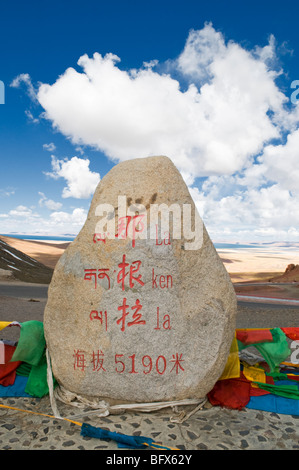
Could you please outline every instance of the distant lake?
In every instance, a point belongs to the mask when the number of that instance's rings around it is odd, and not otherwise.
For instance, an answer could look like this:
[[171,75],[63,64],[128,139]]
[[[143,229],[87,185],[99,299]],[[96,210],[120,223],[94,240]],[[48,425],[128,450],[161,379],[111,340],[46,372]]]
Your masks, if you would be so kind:
[[218,249],[232,249],[255,248],[266,248],[264,247],[268,245],[260,244],[241,244],[237,243],[233,244],[234,243],[214,243],[215,248]]
[[[0,234],[0,235],[15,238],[26,240],[54,241],[69,242],[73,241],[76,237],[76,235],[51,236],[30,235],[18,234]],[[246,244],[238,243],[227,243],[223,242],[219,243],[215,242],[214,245],[216,250],[227,249],[249,249],[260,248],[262,249],[273,248],[273,244],[271,242],[259,243]],[[292,248],[292,244],[289,246],[288,242],[284,242],[284,246],[281,246],[281,248]]]
[[265,250],[270,249],[274,250],[289,249],[298,250],[298,242],[292,243],[286,242],[282,242],[278,244],[275,242],[271,242],[257,243],[253,242],[252,244],[230,243],[216,243],[215,241],[214,245],[217,250],[226,249],[256,249],[256,248]]
[[67,242],[72,241],[76,238],[75,237],[74,235],[70,236],[64,235],[66,236],[42,236],[34,235],[14,234],[0,234],[3,236],[25,240],[30,240],[51,241],[58,241]]

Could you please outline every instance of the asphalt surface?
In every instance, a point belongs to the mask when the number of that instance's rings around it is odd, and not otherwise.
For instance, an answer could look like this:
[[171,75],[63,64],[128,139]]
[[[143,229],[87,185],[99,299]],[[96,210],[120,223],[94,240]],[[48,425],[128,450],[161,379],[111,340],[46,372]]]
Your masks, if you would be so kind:
[[238,306],[236,324],[236,328],[264,328],[287,327],[299,327],[299,306],[293,306],[269,303],[239,301]]
[[[48,285],[30,283],[26,284],[22,283],[17,284],[13,284],[9,282],[0,282],[0,320],[9,320],[25,321],[30,314],[38,311],[38,319],[42,318],[45,304],[47,300],[48,290]],[[253,302],[238,300],[237,328],[247,328],[299,326],[299,305],[284,305],[277,303],[256,300]],[[22,303],[21,312],[23,311],[24,319],[11,318],[11,314],[14,312],[19,314],[18,309],[13,308],[11,309],[8,308],[8,302]],[[37,301],[41,303],[33,309],[32,305],[25,304],[26,299],[28,301]],[[9,318],[3,317],[5,310]]]
[[8,282],[6,283],[0,282],[0,297],[3,296],[28,299],[26,298],[42,299],[46,299],[48,292],[48,285],[40,284],[34,284],[28,283],[27,285],[22,283],[18,284],[13,284]]
[[[238,300],[237,328],[264,327],[274,327],[299,326],[299,305],[285,305],[278,303],[268,302],[264,300],[251,302],[246,300]],[[6,305],[19,302],[24,316],[23,320],[19,318],[17,321],[26,321],[27,317],[37,310],[40,320],[43,314],[45,304],[47,300],[48,290],[48,285],[38,284],[14,284],[7,282],[0,282],[0,320],[6,320],[3,316],[5,310],[9,316],[8,321],[12,319],[11,314],[15,312],[19,314],[18,309],[10,309]],[[26,301],[36,301],[40,302],[40,309],[36,305],[34,310],[31,305],[23,303]]]

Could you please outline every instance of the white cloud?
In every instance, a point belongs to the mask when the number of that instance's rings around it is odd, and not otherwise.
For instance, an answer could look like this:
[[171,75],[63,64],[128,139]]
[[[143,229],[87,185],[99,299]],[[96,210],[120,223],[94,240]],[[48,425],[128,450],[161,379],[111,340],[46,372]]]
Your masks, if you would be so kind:
[[79,146],[78,146],[75,148],[76,152],[81,153],[79,154],[84,155],[84,153],[85,153],[83,148]]
[[[237,240],[247,239],[248,241],[260,238],[270,238],[274,240],[299,240],[299,213],[298,209],[299,201],[299,194],[295,195],[277,183],[267,187],[242,187],[233,182],[233,177],[210,177],[203,186],[203,190],[191,187],[190,192],[200,213],[208,228],[210,235],[215,239],[222,239],[226,238]],[[228,187],[235,188],[229,191]]]
[[11,82],[10,86],[14,88],[18,88],[20,87],[22,83],[24,83],[28,94],[33,101],[37,101],[36,95],[36,91],[32,83],[32,81],[30,75],[26,73],[24,73],[19,75]]
[[93,193],[100,180],[100,176],[99,173],[93,172],[89,169],[90,160],[86,159],[74,157],[69,160],[59,160],[54,156],[52,154],[52,172],[45,173],[50,177],[56,179],[63,178],[66,180],[67,186],[63,189],[62,196],[63,198],[67,198],[71,197],[80,199],[89,198]]
[[126,71],[122,71],[119,66],[120,58],[110,53],[103,57],[97,52],[90,58],[84,54],[77,63],[84,69],[81,73],[72,68],[67,69],[53,85],[42,84],[39,88],[38,99],[45,110],[45,116],[65,135],[71,138],[74,143],[89,145],[103,151],[115,161],[161,154],[168,155],[187,178],[217,174],[230,174],[243,170],[271,139],[281,137],[281,126],[290,124],[290,120],[296,120],[299,116],[288,118],[284,106],[287,99],[274,82],[279,72],[269,69],[267,64],[274,53],[273,38],[265,47],[248,51],[231,41],[226,44],[222,34],[208,24],[201,31],[191,31],[181,55],[168,66],[190,81],[190,86],[183,92],[179,82],[168,75],[155,72],[154,66]]
[[48,144],[43,144],[43,148],[48,151],[50,152],[54,152],[56,149],[56,147],[54,143],[50,143]]
[[15,217],[27,218],[38,217],[38,214],[33,212],[31,208],[27,208],[29,207],[22,205],[20,205],[16,207],[16,208],[9,211],[9,215]]
[[51,224],[55,224],[55,226],[75,227],[79,227],[81,228],[85,222],[87,215],[87,211],[81,208],[76,208],[70,213],[64,212],[62,211],[58,212],[53,212],[50,217],[51,217]]
[[0,190],[0,197],[8,197],[15,194],[15,189],[10,187],[8,187],[4,189],[2,187]]
[[62,207],[62,203],[56,202],[52,200],[47,198],[44,193],[40,192],[38,193],[40,197],[39,201],[39,204],[41,207],[44,206],[50,210],[53,211],[55,211],[61,208]]
[[31,111],[29,110],[25,110],[25,113],[29,121],[35,124],[39,123],[39,119],[34,117]]
[[85,222],[87,215],[87,210],[80,208],[74,208],[71,212],[61,211],[53,211],[48,218],[38,213],[32,211],[32,209],[21,205],[15,209],[11,210],[7,213],[0,214],[1,224],[1,229],[2,233],[9,233],[45,235],[77,235]]
[[[115,162],[152,155],[168,155],[182,173],[211,234],[215,237],[241,238],[292,237],[299,240],[297,207],[299,202],[297,152],[299,141],[299,107],[290,103],[289,97],[278,88],[277,80],[283,73],[277,54],[279,47],[271,34],[268,44],[248,50],[233,41],[229,41],[209,23],[200,30],[191,30],[180,55],[160,65],[157,60],[145,62],[139,69],[121,70],[120,58],[110,52],[104,56],[96,52],[91,58],[84,54],[78,61],[80,72],[70,67],[52,84],[40,84],[36,97],[44,110],[43,116],[79,148],[88,146],[102,151]],[[59,160],[52,156],[52,172],[48,173],[53,179],[64,178],[66,182],[62,197],[86,198],[92,195],[101,175],[89,171],[89,160],[75,157],[70,160]],[[27,84],[29,93],[36,94],[29,76],[17,76],[15,87],[23,81]],[[51,220],[70,221],[74,214],[55,212]],[[202,178],[197,186],[197,177]]]
[[225,56],[226,50],[224,39],[221,33],[215,31],[215,30],[211,24],[206,24],[202,30],[191,30],[188,37],[183,51],[177,59],[177,68],[183,75],[188,76],[193,80],[203,82],[210,78],[212,74],[210,68],[215,60],[215,57]]
[[297,130],[289,134],[285,144],[266,146],[262,155],[259,160],[259,170],[266,176],[268,180],[276,182],[284,189],[289,190],[294,194],[299,195],[299,169],[298,160],[299,138],[299,128]]

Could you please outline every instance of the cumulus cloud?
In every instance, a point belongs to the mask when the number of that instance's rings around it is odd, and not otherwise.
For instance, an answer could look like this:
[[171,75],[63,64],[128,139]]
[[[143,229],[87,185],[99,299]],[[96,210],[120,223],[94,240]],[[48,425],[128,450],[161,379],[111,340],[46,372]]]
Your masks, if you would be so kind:
[[39,201],[39,205],[42,207],[44,206],[47,208],[52,211],[55,211],[61,208],[62,206],[62,204],[58,202],[56,202],[52,200],[47,198],[44,193],[40,192],[39,193],[38,193],[40,197]]
[[33,210],[24,205],[20,205],[16,207],[16,208],[9,211],[9,215],[15,217],[30,218],[34,217],[38,217],[38,214],[33,212]]
[[215,57],[224,57],[226,52],[226,47],[224,39],[221,33],[216,31],[211,24],[206,24],[202,30],[191,30],[188,37],[183,51],[176,61],[178,70],[184,75],[198,82],[204,82],[213,77],[212,76],[211,66],[215,61]]
[[174,69],[191,82],[186,90],[182,91],[179,81],[166,74],[155,71],[155,65],[127,71],[121,70],[119,58],[110,53],[103,56],[96,52],[91,58],[86,55],[79,58],[78,65],[84,70],[80,73],[73,68],[67,69],[53,85],[43,84],[39,87],[37,98],[45,110],[45,115],[59,131],[72,139],[74,143],[89,145],[103,151],[116,162],[136,157],[164,154],[169,156],[190,181],[196,177],[217,174],[231,174],[246,167],[271,139],[280,137],[284,125],[288,124],[284,107],[287,97],[280,91],[275,82],[279,72],[268,68],[267,64],[274,55],[273,38],[266,47],[249,51],[232,41],[225,43],[224,36],[208,24],[202,30],[190,32],[185,47],[179,57],[173,61],[168,70]]
[[[78,61],[79,71],[71,67],[61,74],[53,84],[40,84],[35,96],[44,110],[43,116],[51,122],[54,128],[62,133],[78,147],[89,146],[103,152],[115,162],[153,155],[168,155],[181,172],[211,233],[230,236],[234,233],[241,237],[293,236],[299,238],[296,226],[299,222],[296,210],[299,200],[297,180],[299,176],[296,154],[299,142],[299,106],[290,103],[289,97],[278,87],[277,80],[283,73],[277,52],[278,47],[272,34],[267,44],[247,49],[234,41],[228,40],[209,23],[200,30],[191,30],[180,55],[162,64],[155,60],[145,63],[138,69],[122,70],[120,58],[110,52],[104,56],[97,52],[91,58],[84,54]],[[89,160],[74,157],[70,160],[58,160],[53,156],[51,178],[65,178],[67,185],[63,191],[62,197],[89,197],[101,177],[89,170]],[[20,76],[15,85],[25,82],[31,91],[29,78]]]
[[46,175],[55,179],[64,178],[67,184],[62,193],[62,198],[67,198],[71,197],[79,199],[85,199],[90,197],[93,193],[100,180],[100,176],[99,173],[93,172],[89,169],[90,160],[76,157],[72,157],[71,159],[60,160],[52,155],[52,172],[47,172]]
[[277,240],[299,240],[299,188],[298,184],[299,178],[298,161],[299,129],[288,135],[284,144],[266,146],[254,165],[249,166],[242,174],[213,176],[206,179],[201,186],[201,191],[197,188],[191,188],[191,192],[200,212],[210,227],[214,236],[221,237],[221,230],[225,227],[228,234],[236,239],[244,237],[248,239],[261,238]]
[[8,197],[15,194],[15,189],[11,187],[6,187],[8,188],[3,189],[5,188],[0,188],[0,197]]
[[51,142],[52,143],[47,144],[43,144],[43,148],[48,151],[50,152],[54,152],[56,149],[56,148],[55,144]]
[[299,129],[298,129],[288,135],[285,144],[266,146],[261,157],[259,159],[259,171],[270,181],[279,183],[280,187],[283,189],[289,190],[294,194],[299,195],[299,169],[298,160],[299,138]]
[[24,84],[27,91],[27,93],[32,100],[35,101],[37,100],[36,94],[36,90],[33,85],[32,82],[30,75],[27,73],[23,73],[19,75],[11,82],[10,86],[14,88],[18,88],[23,84]]
[[206,180],[201,189],[191,187],[190,191],[195,203],[207,226],[212,237],[218,239],[249,240],[285,240],[294,241],[299,240],[299,213],[298,209],[299,201],[299,194],[293,194],[288,188],[284,188],[278,183],[267,186],[250,187],[240,185],[237,177],[227,176],[217,176]]
[[39,123],[39,119],[33,116],[32,112],[30,110],[26,110],[25,113],[28,119],[28,121],[29,121],[35,124]]
[[86,219],[87,215],[87,211],[81,208],[76,208],[70,213],[63,211],[57,211],[52,213],[50,217],[50,223],[56,225],[54,226],[74,227],[82,227]]
[[21,205],[5,213],[0,213],[1,225],[1,229],[3,233],[11,233],[45,235],[76,235],[82,227],[85,222],[87,215],[87,210],[79,207],[71,210],[70,212],[57,210],[51,213],[49,217],[46,217],[25,206]]

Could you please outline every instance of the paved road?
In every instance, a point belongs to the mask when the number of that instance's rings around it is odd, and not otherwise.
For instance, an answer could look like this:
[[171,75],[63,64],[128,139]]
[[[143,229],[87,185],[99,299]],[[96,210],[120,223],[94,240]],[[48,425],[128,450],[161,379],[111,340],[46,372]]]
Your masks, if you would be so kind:
[[293,309],[297,310],[299,315],[299,309],[298,305],[283,305],[279,303],[274,303],[258,301],[253,302],[247,301],[238,301],[238,306],[243,307],[250,307],[260,309],[258,308],[273,309],[280,309],[284,308],[289,309]]
[[238,303],[238,311],[236,324],[237,328],[258,328],[291,327],[299,327],[299,306],[285,305],[270,303],[246,302],[242,301]]
[[48,292],[48,285],[35,284],[31,284],[23,285],[22,284],[18,285],[6,283],[0,283],[0,296],[12,297],[16,298],[20,298],[46,299]]
[[[42,319],[47,298],[48,286],[36,284],[18,285],[2,282],[0,285],[0,318],[8,321],[12,320],[25,321],[32,319]],[[299,306],[276,304],[273,303],[238,301],[237,328],[256,328],[279,327],[299,327]],[[32,299],[40,301],[38,302],[27,302]]]
[[[9,283],[0,283],[0,296],[3,296],[19,298],[26,298],[47,299],[48,291],[48,285],[28,283],[29,284],[22,284],[18,285]],[[261,301],[249,302],[251,301],[240,301],[237,303],[241,306],[253,306],[257,308],[281,308],[284,306],[279,303],[276,304],[274,303],[263,302],[261,297]],[[247,300],[247,296],[243,296]],[[255,297],[256,300],[260,297]],[[299,308],[296,305],[295,308]]]

